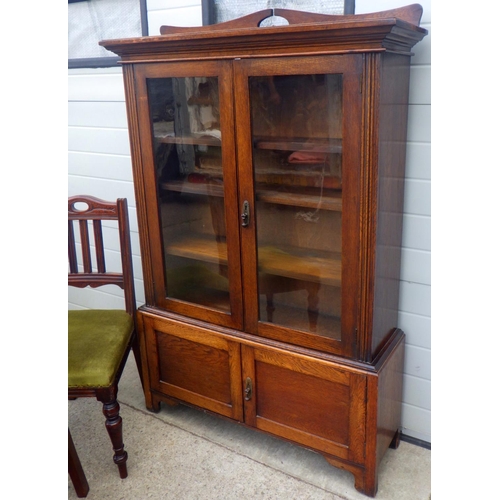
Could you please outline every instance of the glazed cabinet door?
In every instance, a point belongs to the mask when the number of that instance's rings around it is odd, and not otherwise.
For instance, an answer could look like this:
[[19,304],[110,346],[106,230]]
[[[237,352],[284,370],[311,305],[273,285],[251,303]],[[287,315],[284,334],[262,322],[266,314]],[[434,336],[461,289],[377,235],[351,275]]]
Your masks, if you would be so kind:
[[239,242],[239,221],[236,180],[232,75],[230,62],[184,62],[135,65],[134,80],[139,126],[142,168],[136,170],[142,178],[135,181],[143,186],[143,209],[147,222],[142,226],[147,239],[144,250],[145,270],[152,275],[144,278],[153,283],[153,297],[146,297],[148,303],[183,315],[234,328],[242,328],[242,301]]
[[366,399],[367,381],[365,375],[327,362],[299,355],[267,349],[242,346],[245,422],[257,428],[293,441],[335,457],[360,464],[364,458],[366,414]]
[[294,57],[235,61],[235,111],[238,143],[239,193],[241,225],[242,259],[246,330],[262,336],[329,352],[351,356],[356,352],[356,327],[358,300],[359,248],[359,176],[361,160],[361,89],[362,55],[340,55],[302,58]]
[[144,332],[146,340],[149,377],[152,392],[157,394],[161,399],[170,398],[188,403],[237,420],[242,422],[243,416],[241,385],[241,359],[239,343],[229,340],[204,329],[167,319],[143,315]]

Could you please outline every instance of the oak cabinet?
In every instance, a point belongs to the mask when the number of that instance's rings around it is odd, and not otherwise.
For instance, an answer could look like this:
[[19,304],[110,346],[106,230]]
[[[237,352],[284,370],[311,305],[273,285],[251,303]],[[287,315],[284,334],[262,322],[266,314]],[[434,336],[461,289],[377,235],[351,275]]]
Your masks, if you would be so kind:
[[[415,5],[391,11],[357,16],[329,16],[278,9],[262,11],[228,23],[196,28],[162,27],[160,36],[100,42],[122,57],[146,298],[138,313],[147,407],[159,411],[160,402],[182,402],[217,413],[323,453],[330,463],[354,472],[356,488],[372,496],[377,490],[377,467],[387,446],[399,442],[404,335],[397,325],[410,50],[427,32],[418,26],[422,8]],[[258,27],[260,22],[273,14],[288,19],[287,26]]]

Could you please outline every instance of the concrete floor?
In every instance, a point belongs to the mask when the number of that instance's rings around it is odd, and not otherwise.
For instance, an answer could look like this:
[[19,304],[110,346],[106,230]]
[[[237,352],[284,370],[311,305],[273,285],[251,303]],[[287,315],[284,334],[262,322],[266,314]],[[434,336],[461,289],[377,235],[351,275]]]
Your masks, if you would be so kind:
[[[123,419],[125,448],[128,453],[128,477],[122,481],[112,460],[112,449],[105,427],[100,405],[95,399],[85,398],[69,402],[68,424],[90,487],[88,500],[202,500],[340,500],[356,500],[369,498],[355,491],[353,474],[332,467],[320,455],[229,421],[183,406],[169,407],[165,404],[157,415],[145,409],[142,391],[134,359],[130,357],[120,383],[119,400]],[[398,450],[388,450],[381,464],[377,500],[429,500],[431,490],[431,451],[402,441]],[[78,498],[68,477],[68,499]]]

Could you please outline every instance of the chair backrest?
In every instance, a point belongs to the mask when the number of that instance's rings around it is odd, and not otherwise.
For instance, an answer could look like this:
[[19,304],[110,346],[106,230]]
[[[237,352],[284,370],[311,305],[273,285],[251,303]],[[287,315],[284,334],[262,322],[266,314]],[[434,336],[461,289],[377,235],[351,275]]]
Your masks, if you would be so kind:
[[[135,318],[135,310],[136,306],[133,276],[132,257],[127,203],[127,199],[119,199],[115,202],[109,202],[90,196],[79,195],[68,198],[68,244],[69,262],[68,285],[83,288],[89,286],[94,288],[110,284],[117,285],[124,290],[126,311]],[[118,221],[118,227],[120,246],[122,272],[107,272],[102,222],[106,220]],[[77,258],[78,253],[75,238],[77,227],[79,228],[82,261],[80,267]],[[92,242],[90,227],[92,227],[93,237]],[[95,255],[94,264],[91,256]]]

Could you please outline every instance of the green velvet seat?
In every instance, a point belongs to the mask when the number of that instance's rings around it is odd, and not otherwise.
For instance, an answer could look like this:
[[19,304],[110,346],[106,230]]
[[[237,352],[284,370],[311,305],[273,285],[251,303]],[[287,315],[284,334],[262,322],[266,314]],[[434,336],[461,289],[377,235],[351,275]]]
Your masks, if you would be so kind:
[[68,314],[68,388],[109,387],[114,381],[127,350],[134,328],[133,318],[124,310],[70,310]]

